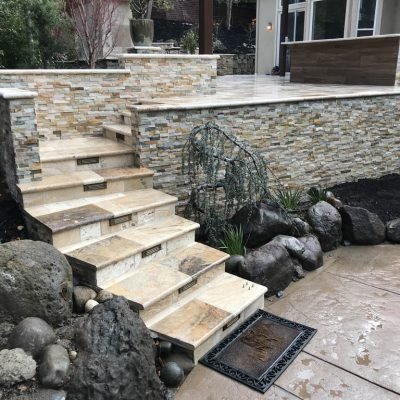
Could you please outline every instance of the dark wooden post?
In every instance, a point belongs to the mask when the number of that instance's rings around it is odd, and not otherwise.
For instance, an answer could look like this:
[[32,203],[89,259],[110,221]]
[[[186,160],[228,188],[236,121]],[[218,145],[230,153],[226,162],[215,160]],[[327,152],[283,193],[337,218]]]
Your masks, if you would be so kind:
[[213,0],[199,0],[199,38],[200,44],[199,50],[200,54],[212,54],[213,50]]
[[285,76],[286,70],[287,48],[287,46],[281,44],[286,41],[285,40],[288,34],[288,28],[289,6],[289,0],[282,0],[282,9],[280,29],[280,53],[279,62],[280,76]]

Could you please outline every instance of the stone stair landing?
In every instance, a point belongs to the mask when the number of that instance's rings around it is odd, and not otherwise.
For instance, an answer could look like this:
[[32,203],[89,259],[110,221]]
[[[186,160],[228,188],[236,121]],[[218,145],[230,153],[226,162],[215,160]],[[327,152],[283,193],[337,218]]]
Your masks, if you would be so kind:
[[155,335],[173,343],[189,354],[195,362],[262,305],[266,288],[246,281],[225,272],[225,261],[229,256],[223,252],[195,242],[195,234],[198,224],[175,215],[177,198],[153,189],[153,172],[138,165],[129,123],[131,115],[126,112],[121,115],[121,124],[105,124],[103,137],[92,137],[51,141],[39,144],[43,168],[43,181],[18,185],[22,195],[27,227],[34,238],[51,243],[66,255],[73,268],[75,281],[99,289],[105,289],[116,295],[125,297]]

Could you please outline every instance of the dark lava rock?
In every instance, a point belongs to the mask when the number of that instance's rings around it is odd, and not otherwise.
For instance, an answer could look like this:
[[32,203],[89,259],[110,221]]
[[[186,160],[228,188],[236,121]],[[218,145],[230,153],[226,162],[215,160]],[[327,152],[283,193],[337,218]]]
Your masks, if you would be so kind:
[[15,396],[9,399],[10,400],[66,400],[67,397],[67,393],[65,391],[61,390],[43,389],[39,389],[38,391],[31,393],[19,396]]
[[62,323],[71,316],[72,308],[72,270],[65,257],[51,245],[45,243],[25,240],[27,241],[16,241],[0,245],[0,322],[8,320],[17,323],[23,318],[32,316],[41,318],[54,326]]
[[70,361],[68,351],[63,347],[59,345],[51,345],[46,347],[41,358],[43,358],[39,368],[39,377],[42,385],[46,387],[55,389],[60,388],[67,383],[69,377],[68,374],[70,365]]
[[156,373],[153,346],[153,341],[148,330],[141,319],[130,309],[126,299],[119,297],[114,297],[113,299],[95,307],[90,314],[85,315],[76,326],[75,343],[79,356],[72,366],[72,376],[67,390],[68,394],[68,400],[160,400],[165,398],[165,390]]
[[164,366],[160,371],[160,377],[161,381],[163,381],[166,386],[172,388],[178,387],[182,381],[184,377],[184,372],[182,368],[175,362],[167,362]]
[[308,271],[312,271],[319,268],[323,265],[323,254],[321,246],[319,241],[317,237],[313,235],[308,235],[298,239],[305,248],[305,252],[297,256],[297,258],[301,264],[304,269]]
[[310,225],[305,221],[299,218],[294,218],[292,222],[292,229],[291,234],[296,237],[301,237],[306,235],[312,233],[312,229]]
[[365,209],[357,207],[344,206],[341,210],[343,225],[343,236],[345,240],[349,240],[352,244],[367,245],[376,245],[384,242],[386,235],[386,227],[380,219],[377,214],[372,213]]
[[294,266],[289,254],[285,248],[281,245],[276,243],[267,243],[267,244],[248,253],[245,257],[243,263],[239,266],[238,275],[243,278],[265,286],[268,288],[267,296],[271,296],[283,290],[289,285],[293,278],[294,272]]
[[74,302],[76,309],[79,312],[84,312],[85,310],[85,305],[87,301],[92,300],[96,298],[97,294],[93,289],[83,286],[76,286],[73,290],[73,294]]
[[320,242],[323,251],[328,251],[336,249],[339,245],[342,239],[342,218],[338,211],[331,205],[324,201],[320,201],[308,210],[308,218],[309,222]]
[[252,205],[246,206],[239,210],[232,218],[231,223],[236,226],[241,226],[243,230],[243,235],[246,240],[246,247],[252,248],[260,246],[268,242],[278,235],[288,235],[291,233],[292,225],[291,221],[285,213],[276,203],[269,201],[265,201],[261,202],[258,202]]
[[1,350],[8,347],[8,339],[11,333],[15,327],[15,325],[11,323],[7,322],[2,322],[4,323],[0,323],[0,350]]
[[228,273],[235,274],[238,272],[239,266],[240,265],[243,263],[244,257],[245,256],[237,255],[232,255],[225,263],[225,271]]
[[34,317],[24,319],[18,324],[9,336],[8,345],[9,349],[18,348],[23,349],[26,353],[30,354],[35,358],[39,357],[44,348],[49,345],[55,343],[56,339],[56,336],[51,326],[41,319]]
[[274,238],[270,243],[276,243],[280,244],[284,247],[286,248],[290,255],[295,257],[300,256],[304,253],[305,249],[302,243],[296,238],[289,236],[283,235],[279,235]]
[[190,372],[194,367],[195,366],[191,358],[187,355],[183,353],[177,352],[173,352],[165,358],[163,359],[164,363],[174,362],[175,363],[179,365],[183,370],[185,375],[188,375]]
[[400,219],[394,219],[396,220],[389,221],[386,225],[386,231],[387,239],[395,243],[400,243]]

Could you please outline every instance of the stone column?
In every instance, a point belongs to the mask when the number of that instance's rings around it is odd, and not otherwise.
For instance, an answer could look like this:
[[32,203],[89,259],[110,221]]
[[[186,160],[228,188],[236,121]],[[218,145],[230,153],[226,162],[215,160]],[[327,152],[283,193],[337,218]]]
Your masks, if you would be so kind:
[[35,99],[37,93],[24,90],[7,88],[0,88],[0,166],[4,173],[7,184],[14,199],[19,202],[20,200],[20,194],[17,187],[18,183],[29,182],[41,180],[41,168],[39,152],[39,135],[37,130],[37,126],[35,106]]

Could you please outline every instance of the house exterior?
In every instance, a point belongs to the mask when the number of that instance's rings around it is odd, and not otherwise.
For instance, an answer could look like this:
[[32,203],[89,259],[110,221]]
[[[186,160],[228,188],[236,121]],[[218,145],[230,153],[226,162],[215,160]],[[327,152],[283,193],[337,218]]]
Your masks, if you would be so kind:
[[[380,35],[400,33],[400,0],[289,0],[288,41],[299,41]],[[256,73],[266,74],[270,73],[272,68],[279,63],[280,20],[282,11],[282,0],[257,0],[257,30]]]

